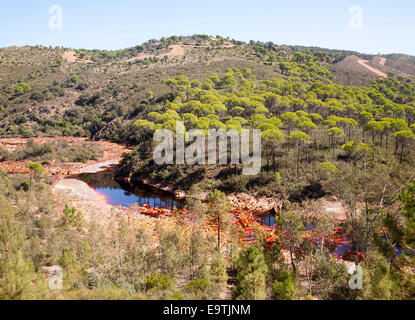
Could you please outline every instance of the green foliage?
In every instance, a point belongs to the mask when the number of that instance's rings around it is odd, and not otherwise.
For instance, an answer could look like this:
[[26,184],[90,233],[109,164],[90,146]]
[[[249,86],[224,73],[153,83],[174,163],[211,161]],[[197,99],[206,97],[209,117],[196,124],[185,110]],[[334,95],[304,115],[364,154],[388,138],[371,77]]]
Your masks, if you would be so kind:
[[79,77],[76,75],[72,75],[70,78],[70,82],[74,84],[77,84],[79,81]]
[[31,86],[28,84],[24,82],[20,82],[15,88],[14,90],[14,94],[17,96],[22,95],[32,90]]
[[154,123],[151,122],[146,120],[138,120],[134,122],[133,126],[140,129],[145,130],[151,131],[154,127]]
[[415,137],[411,130],[401,130],[403,131],[398,131],[393,134],[393,136],[399,139],[405,140],[408,139],[415,139]]
[[[415,294],[415,277],[413,273],[415,266],[414,251],[415,253],[415,183],[410,183],[401,193],[399,198],[401,202],[401,217],[389,214],[385,218],[384,223],[387,228],[389,239],[385,244],[385,241],[380,241],[379,244],[386,258],[393,257],[394,273],[398,281],[395,280],[395,284],[399,287],[393,293],[404,299],[413,298]],[[377,286],[381,286],[383,290],[381,293],[390,297],[390,287],[388,270],[383,267],[384,263],[381,259],[378,263],[377,273],[373,275],[373,291]],[[396,258],[394,249],[397,245],[402,251],[400,255]],[[379,260],[378,256],[374,257]]]
[[240,252],[237,264],[237,276],[236,281],[237,281],[233,295],[235,299],[242,300],[260,300],[265,298],[265,282],[268,270],[262,250],[256,246],[249,246]]
[[329,162],[323,162],[319,164],[318,165],[316,169],[320,176],[320,179],[327,179],[329,178],[331,174],[338,172],[339,169],[333,164]]
[[281,119],[283,123],[286,127],[290,135],[290,130],[291,130],[300,122],[300,118],[295,113],[291,112],[284,113],[286,114],[281,115]]
[[26,165],[26,167],[30,169],[34,174],[35,175],[40,177],[44,175],[45,170],[43,166],[41,164],[32,162],[28,162]]
[[232,222],[232,216],[229,210],[229,206],[228,201],[226,196],[221,190],[215,190],[207,196],[208,206],[209,213],[211,218],[216,225],[218,229],[217,233],[218,237],[217,243],[218,249],[220,252],[221,236],[221,232],[225,232],[228,231],[229,227]]
[[62,221],[63,223],[71,226],[77,228],[81,228],[84,224],[84,218],[82,212],[79,211],[74,208],[69,208],[66,204],[65,207],[63,211]]
[[153,274],[147,277],[145,281],[145,287],[147,291],[167,290],[172,288],[175,284],[173,279],[170,277],[163,274],[157,273],[153,273]]
[[276,220],[276,233],[280,238],[280,245],[288,250],[290,254],[290,258],[292,267],[295,274],[297,270],[296,263],[294,256],[295,249],[300,246],[304,239],[305,228],[300,215],[294,212],[282,212]]
[[81,263],[78,259],[75,253],[68,247],[63,247],[61,255],[59,259],[59,264],[63,270],[63,286],[65,290],[69,290],[82,287],[83,273],[85,267]]
[[264,139],[267,143],[271,143],[272,144],[276,143],[276,144],[284,142],[284,135],[280,130],[271,128],[262,132],[261,135],[262,139]]
[[0,273],[2,280],[0,291],[0,299],[5,300],[26,300],[39,299],[46,295],[48,291],[46,282],[41,276],[36,273],[33,263],[29,259],[25,259],[21,251],[18,251],[14,257],[9,259],[0,265]]
[[218,250],[215,250],[212,256],[212,260],[209,271],[209,278],[211,283],[212,295],[213,299],[218,299],[222,292],[226,287],[228,279],[227,269],[227,265],[225,260]]
[[197,279],[193,280],[186,284],[186,290],[190,293],[195,297],[202,300],[206,299],[208,291],[209,290],[211,286],[210,282],[205,279],[199,278],[201,279]]
[[296,296],[296,291],[291,274],[287,271],[283,271],[280,276],[280,280],[277,280],[273,283],[272,288],[272,293],[273,299],[278,300],[294,300]]
[[394,294],[396,289],[393,281],[393,277],[390,271],[389,265],[386,260],[382,255],[375,251],[376,252],[370,252],[365,258],[363,265],[363,276],[364,280],[363,287],[363,292],[359,292],[359,298],[367,300],[390,300],[394,298]]
[[341,128],[333,127],[335,128],[330,128],[328,131],[328,135],[334,138],[336,138],[344,136],[344,130],[340,129]]
[[348,142],[341,147],[346,153],[346,155],[352,159],[355,166],[356,166],[357,161],[361,160],[361,159],[365,158],[373,152],[372,148],[368,145],[364,143],[357,143],[357,142],[353,140]]
[[309,121],[302,121],[298,126],[299,129],[303,131],[308,132],[313,131],[318,129],[318,128],[313,122]]
[[311,138],[309,135],[301,131],[294,131],[296,132],[292,132],[289,136],[288,139],[294,142],[295,144],[308,143],[310,142]]
[[403,243],[410,251],[414,250],[415,246],[415,184],[410,184],[407,190],[403,190],[400,199],[403,204],[403,215],[406,219],[405,227],[404,230]]
[[348,282],[350,278],[344,263],[337,261],[333,256],[328,254],[325,251],[317,254],[314,266],[313,280],[314,286],[312,291],[313,295],[328,300],[353,299],[353,291],[349,289]]
[[0,200],[2,203],[2,209],[0,212],[0,254],[1,258],[0,263],[0,299],[16,300],[21,299],[39,299],[43,297],[47,294],[47,285],[42,276],[37,273],[33,261],[26,254],[24,250],[25,240],[25,232],[23,223],[17,218],[18,211],[10,205],[1,193]]
[[336,166],[329,162],[323,162],[325,163],[321,163],[317,166],[317,170],[327,172],[334,172],[338,171],[338,168]]

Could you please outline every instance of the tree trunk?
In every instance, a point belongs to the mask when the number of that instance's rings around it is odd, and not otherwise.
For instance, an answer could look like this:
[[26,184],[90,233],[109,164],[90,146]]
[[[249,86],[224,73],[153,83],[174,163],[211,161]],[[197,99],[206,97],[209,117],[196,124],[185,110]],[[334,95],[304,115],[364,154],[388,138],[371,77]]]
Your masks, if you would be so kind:
[[274,173],[276,171],[275,162],[275,152],[273,147],[272,150],[272,165]]
[[218,251],[220,254],[220,218],[218,215]]
[[395,141],[395,150],[394,155],[396,156],[398,152],[398,139],[396,136]]
[[401,147],[400,163],[401,165],[403,161],[404,150],[405,144],[405,143],[403,140]]
[[291,249],[290,251],[290,256],[291,262],[293,269],[294,275],[296,272],[296,268],[293,258],[293,254]]
[[267,171],[269,171],[269,159],[270,155],[269,150],[266,151],[267,163]]

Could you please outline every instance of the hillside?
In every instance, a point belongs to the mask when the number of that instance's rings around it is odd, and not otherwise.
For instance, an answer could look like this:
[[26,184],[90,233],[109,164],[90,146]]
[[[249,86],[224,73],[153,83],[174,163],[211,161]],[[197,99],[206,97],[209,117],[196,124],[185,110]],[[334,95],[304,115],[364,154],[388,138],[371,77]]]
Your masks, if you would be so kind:
[[[384,73],[392,72],[396,74],[411,77],[415,76],[415,60],[390,54],[381,65],[376,63],[378,58],[351,52],[312,48],[281,46],[270,43],[245,43],[218,37],[210,37],[203,35],[196,35],[191,37],[179,37],[163,38],[159,41],[153,40],[136,47],[115,51],[108,51],[42,47],[12,47],[0,49],[0,120],[1,136],[44,136],[67,135],[84,136],[95,135],[120,117],[127,120],[137,117],[143,110],[143,106],[152,99],[165,99],[170,90],[163,80],[181,74],[186,75],[190,80],[206,78],[214,73],[221,74],[227,68],[250,68],[258,79],[285,78],[295,78],[302,75],[294,73],[285,75],[280,63],[302,63],[305,56],[311,61],[331,71],[333,76],[323,80],[328,83],[332,82],[350,85],[367,85]],[[367,67],[351,60],[363,59],[371,61]],[[372,69],[380,70],[377,75]]]

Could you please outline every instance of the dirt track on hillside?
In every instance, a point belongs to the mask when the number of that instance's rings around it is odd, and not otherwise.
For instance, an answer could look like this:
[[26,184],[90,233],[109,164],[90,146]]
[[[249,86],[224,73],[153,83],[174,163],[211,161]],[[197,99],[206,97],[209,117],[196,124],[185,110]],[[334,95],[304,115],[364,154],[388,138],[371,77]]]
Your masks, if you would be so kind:
[[373,63],[378,65],[381,66],[385,66],[385,65],[387,61],[387,59],[383,57],[374,57],[372,61]]
[[368,61],[363,59],[360,59],[356,62],[358,63],[373,73],[381,77],[387,78],[387,74],[386,74],[383,72],[368,65],[367,66]]
[[121,62],[131,62],[133,61],[147,59],[151,57],[163,58],[165,56],[172,57],[179,56],[183,56],[185,53],[185,47],[182,45],[172,45],[168,48],[171,48],[171,51],[164,53],[156,55],[145,53],[138,54],[137,56],[127,59],[120,61]]

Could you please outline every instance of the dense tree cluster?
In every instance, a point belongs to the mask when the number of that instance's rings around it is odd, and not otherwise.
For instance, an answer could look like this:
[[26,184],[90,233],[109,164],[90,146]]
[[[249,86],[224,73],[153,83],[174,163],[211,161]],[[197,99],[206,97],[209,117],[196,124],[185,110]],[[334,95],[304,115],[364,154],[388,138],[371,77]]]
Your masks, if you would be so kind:
[[[248,69],[228,68],[222,76],[215,73],[205,80],[191,82],[184,74],[164,81],[171,88],[172,94],[169,100],[147,108],[142,119],[131,122],[124,131],[116,134],[135,146],[138,151],[127,156],[120,171],[140,174],[151,171],[151,162],[146,162],[151,156],[154,145],[151,141],[151,137],[157,129],[165,128],[175,130],[177,123],[184,123],[183,132],[193,129],[199,129],[201,133],[208,135],[208,129],[260,129],[262,133],[263,153],[263,174],[269,175],[270,179],[262,179],[264,187],[272,181],[271,189],[275,187],[276,180],[270,174],[285,172],[286,177],[295,175],[298,183],[308,184],[312,180],[320,180],[315,174],[319,171],[313,169],[323,163],[340,161],[337,166],[353,164],[357,169],[361,165],[366,169],[370,160],[372,166],[377,165],[384,160],[391,164],[397,161],[407,166],[413,163],[414,155],[411,148],[415,141],[413,112],[415,107],[415,89],[410,80],[380,79],[368,87],[353,87],[334,84],[327,78],[324,83],[317,81],[305,82],[295,78],[285,79],[278,78],[267,80],[259,80],[252,76],[252,71]],[[218,186],[226,192],[228,183],[234,185],[233,191],[242,191],[253,186],[249,178],[231,174],[227,176],[228,180]],[[171,170],[171,180],[177,182],[177,176],[188,177],[187,173],[181,171],[189,169],[176,167]],[[293,185],[287,181],[288,193],[292,192]],[[292,172],[291,162],[295,162],[295,173]],[[168,176],[162,179],[169,180]]]

